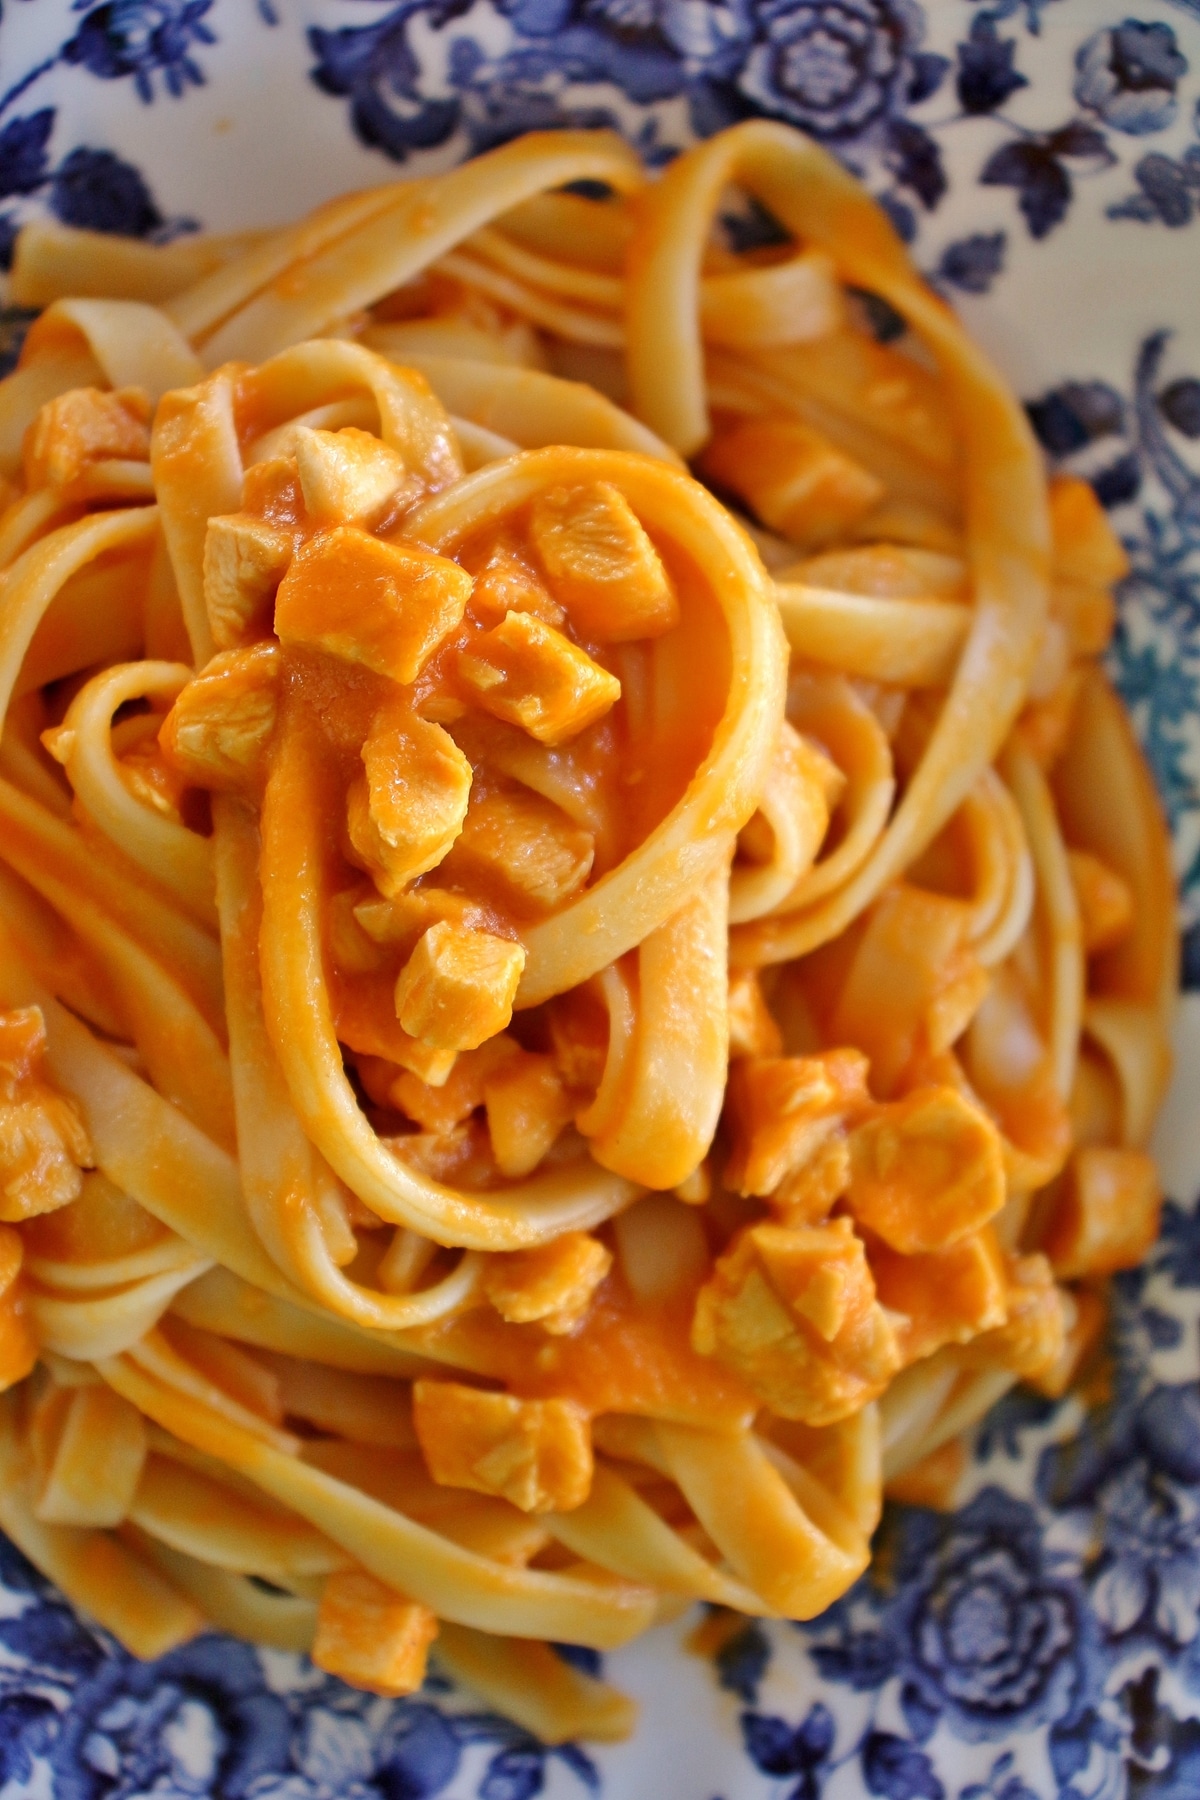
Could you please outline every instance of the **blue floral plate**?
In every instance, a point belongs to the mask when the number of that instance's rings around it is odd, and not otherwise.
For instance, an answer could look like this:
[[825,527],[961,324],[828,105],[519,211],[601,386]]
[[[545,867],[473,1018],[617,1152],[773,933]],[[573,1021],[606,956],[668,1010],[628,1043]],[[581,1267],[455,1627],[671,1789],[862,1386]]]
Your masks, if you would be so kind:
[[[149,237],[283,220],[346,188],[453,161],[532,126],[616,124],[653,164],[684,142],[756,111],[790,120],[834,147],[880,197],[926,271],[1011,375],[1052,463],[1089,477],[1132,553],[1111,667],[1134,714],[1171,816],[1187,921],[1200,911],[1200,0],[733,0],[0,0],[0,263],[21,221],[41,211],[73,224]],[[609,1674],[643,1703],[643,1724],[631,1744],[600,1752],[542,1746],[434,1680],[414,1701],[387,1703],[351,1691],[291,1657],[209,1636],[148,1667],[83,1625],[16,1552],[0,1541],[0,1800],[122,1800],[213,1795],[225,1800],[569,1800],[854,1800],[1200,1800],[1200,1136],[1200,995],[1184,995],[1176,1085],[1158,1139],[1171,1204],[1150,1264],[1115,1281],[1112,1383],[1093,1411],[1016,1392],[984,1424],[963,1508],[952,1516],[892,1508],[873,1571],[826,1616],[805,1628],[747,1626],[709,1659],[688,1648],[691,1618],[607,1659]],[[1184,986],[1200,990],[1200,924],[1185,935]]]

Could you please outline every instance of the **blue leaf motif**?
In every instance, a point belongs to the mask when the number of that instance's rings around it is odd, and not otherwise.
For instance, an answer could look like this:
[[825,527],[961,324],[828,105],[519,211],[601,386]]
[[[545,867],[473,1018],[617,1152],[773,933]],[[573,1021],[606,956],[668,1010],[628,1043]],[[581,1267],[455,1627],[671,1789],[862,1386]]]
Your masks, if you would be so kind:
[[847,1684],[857,1691],[870,1691],[882,1685],[895,1671],[895,1649],[881,1632],[849,1632],[839,1644],[814,1646],[812,1654],[819,1670],[826,1679]]
[[53,174],[50,195],[50,207],[63,223],[88,229],[146,238],[166,223],[139,171],[107,150],[80,147],[72,151]]
[[12,119],[0,132],[0,197],[32,194],[45,182],[47,171],[47,148],[55,120],[55,108],[44,108],[32,114]]
[[960,104],[967,115],[991,114],[1002,106],[1013,93],[1028,85],[1028,79],[1014,67],[1016,40],[999,38],[991,14],[985,12],[976,14],[968,40],[957,46],[958,66],[956,88]]
[[1039,440],[1050,455],[1059,458],[1068,456],[1102,437],[1122,432],[1125,421],[1125,404],[1117,390],[1103,382],[1068,382],[1027,405],[1027,411]]
[[952,243],[944,250],[938,266],[938,273],[943,281],[965,292],[978,295],[987,293],[1003,269],[1007,240],[1003,231],[992,234],[975,234]]
[[1172,426],[1188,439],[1200,439],[1200,381],[1193,377],[1185,377],[1171,383],[1161,391],[1158,397],[1159,410]]
[[204,20],[213,0],[109,0],[86,11],[75,36],[62,46],[63,61],[80,66],[101,79],[114,80],[131,77],[141,99],[148,104],[153,98],[153,75],[160,72],[169,93],[179,98],[189,86],[203,86],[206,77],[192,55],[193,44],[213,45],[217,40]]
[[1137,497],[1141,487],[1141,471],[1137,456],[1131,451],[1091,477],[1091,483],[1102,506],[1107,510],[1129,503]]
[[1035,140],[1019,140],[1003,144],[986,162],[979,178],[983,185],[1012,187],[1018,191],[1020,209],[1034,239],[1044,238],[1066,215],[1072,196],[1072,186],[1069,174],[1062,164],[1044,144]]
[[753,1703],[771,1657],[770,1642],[758,1622],[750,1621],[745,1627],[723,1643],[718,1650],[715,1659],[720,1686],[748,1703]]
[[396,1710],[377,1753],[378,1768],[373,1780],[384,1800],[421,1800],[441,1793],[457,1773],[461,1757],[460,1742],[451,1724],[432,1706],[414,1702]]
[[933,136],[911,120],[895,118],[888,122],[885,139],[884,162],[900,184],[915,193],[927,211],[934,209],[945,193],[948,185],[939,144]]
[[928,1755],[908,1741],[887,1732],[871,1731],[865,1738],[860,1751],[864,1780],[870,1793],[888,1800],[944,1800],[945,1790]]
[[1186,1485],[1200,1485],[1200,1392],[1194,1382],[1159,1386],[1138,1405],[1136,1423],[1137,1441],[1152,1466],[1171,1478]]

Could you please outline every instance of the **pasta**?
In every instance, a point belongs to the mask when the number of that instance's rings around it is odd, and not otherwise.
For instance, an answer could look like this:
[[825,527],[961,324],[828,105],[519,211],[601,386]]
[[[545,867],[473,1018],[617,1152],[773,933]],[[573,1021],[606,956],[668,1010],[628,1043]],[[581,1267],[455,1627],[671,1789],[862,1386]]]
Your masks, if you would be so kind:
[[[751,121],[686,152],[654,182],[608,133],[531,134],[449,174],[352,194],[283,229],[153,248],[46,224],[19,235],[11,292],[39,313],[0,400],[0,1526],[86,1612],[144,1657],[211,1625],[287,1650],[385,1695],[419,1687],[428,1654],[547,1740],[626,1735],[633,1704],[554,1655],[555,1642],[612,1648],[695,1601],[756,1616],[814,1617],[866,1568],[883,1495],[950,1504],[970,1428],[1015,1380],[1064,1394],[1103,1327],[1105,1278],[1141,1259],[1158,1230],[1159,1182],[1144,1146],[1167,1079],[1176,951],[1169,849],[1148,772],[1100,664],[1125,556],[1085,484],[1046,478],[1021,409],[851,177],[791,128]],[[779,222],[778,242],[735,253],[720,220],[741,195]],[[865,293],[901,335],[873,336]]]

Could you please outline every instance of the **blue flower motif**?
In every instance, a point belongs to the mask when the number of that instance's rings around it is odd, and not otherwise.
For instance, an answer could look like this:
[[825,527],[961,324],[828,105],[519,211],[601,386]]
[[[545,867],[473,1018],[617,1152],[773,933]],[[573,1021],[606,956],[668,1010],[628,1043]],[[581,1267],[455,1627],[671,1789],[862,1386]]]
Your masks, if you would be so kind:
[[1139,1461],[1121,1470],[1102,1490],[1100,1512],[1104,1545],[1091,1595],[1097,1616],[1115,1637],[1141,1626],[1152,1627],[1172,1644],[1190,1643],[1200,1625],[1200,1503],[1168,1482],[1155,1479]]
[[[213,0],[108,0],[86,11],[74,37],[63,45],[61,54],[65,62],[78,65],[104,80],[114,80],[132,76],[140,98],[148,104],[154,96],[152,76],[160,71],[169,93],[179,98],[189,85],[203,85],[206,78],[191,53],[193,44],[215,44],[215,36],[203,21]],[[91,0],[76,0],[76,11],[83,11]]]
[[923,32],[922,10],[911,0],[770,0],[756,12],[759,38],[739,82],[742,93],[774,115],[784,117],[825,142],[860,136],[868,127],[902,110],[913,78],[913,60]]
[[1161,130],[1173,121],[1177,109],[1176,86],[1189,67],[1170,26],[1127,19],[1121,25],[1097,31],[1077,50],[1074,95],[1081,106],[1098,114],[1111,128],[1138,137]]
[[958,1515],[944,1519],[925,1514],[909,1514],[896,1575],[903,1584],[883,1623],[906,1676],[929,1709],[947,1718],[960,1735],[972,1741],[1000,1738],[1059,1717],[1069,1709],[1081,1684],[1082,1595],[1074,1584],[1052,1577],[1045,1568],[1040,1528],[1033,1508],[995,1488],[986,1488]]
[[47,148],[55,120],[55,108],[44,108],[32,114],[11,119],[0,131],[0,197],[32,194],[45,182],[47,165]]

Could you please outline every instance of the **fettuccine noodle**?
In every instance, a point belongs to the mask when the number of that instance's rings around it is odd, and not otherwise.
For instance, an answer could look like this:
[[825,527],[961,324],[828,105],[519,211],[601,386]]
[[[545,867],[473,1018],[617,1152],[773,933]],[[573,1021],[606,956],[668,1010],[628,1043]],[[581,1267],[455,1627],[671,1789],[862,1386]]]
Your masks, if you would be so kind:
[[[1175,971],[1174,894],[1164,828],[1144,762],[1099,663],[1125,558],[1088,486],[1046,477],[1022,410],[851,177],[796,131],[748,122],[679,157],[656,181],[607,133],[530,135],[447,175],[355,193],[284,229],[154,248],[41,224],[19,236],[12,297],[40,311],[0,404],[0,1383],[0,1526],[88,1614],[145,1657],[211,1625],[289,1650],[380,1694],[419,1687],[428,1655],[547,1740],[627,1734],[632,1703],[556,1656],[553,1643],[612,1648],[698,1599],[732,1615],[814,1617],[866,1568],[883,1495],[951,1505],[970,1427],[1015,1380],[1066,1393],[1103,1326],[1105,1278],[1141,1259],[1158,1231],[1159,1183],[1144,1145],[1165,1086]],[[735,253],[722,210],[749,197],[780,224],[778,242]]]

